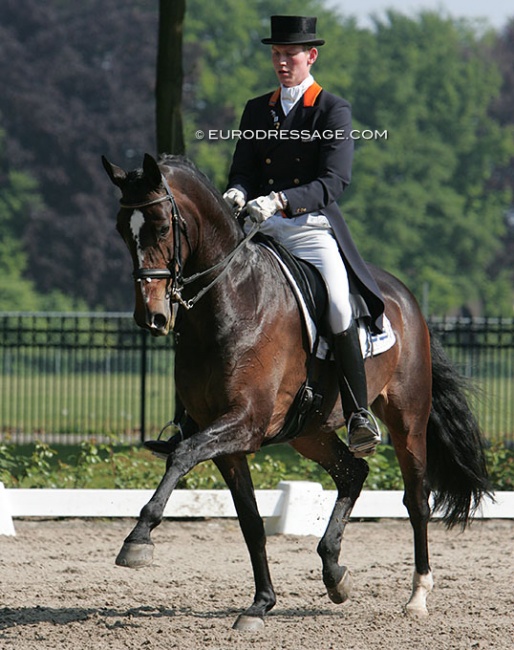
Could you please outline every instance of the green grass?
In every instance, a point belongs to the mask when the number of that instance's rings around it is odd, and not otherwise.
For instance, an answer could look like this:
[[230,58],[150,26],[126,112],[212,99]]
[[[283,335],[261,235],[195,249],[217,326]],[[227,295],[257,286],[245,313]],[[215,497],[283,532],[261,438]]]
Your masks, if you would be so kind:
[[506,441],[514,442],[514,377],[491,377],[484,379],[478,379],[473,382],[474,388],[469,397],[470,405],[477,418],[486,438],[492,441],[499,439]]
[[[0,432],[18,431],[29,433],[70,433],[122,435],[140,430],[141,410],[141,381],[138,373],[79,373],[20,376],[12,375],[0,375]],[[474,382],[476,390],[470,397],[472,407],[487,438],[514,441],[514,377],[480,379]],[[147,436],[157,433],[172,417],[174,408],[173,381],[167,374],[148,374],[146,381],[146,426]]]
[[[141,419],[141,380],[138,373],[101,373],[39,374],[27,376],[0,375],[0,430],[4,432],[14,431],[31,432],[102,434],[120,434],[139,430]],[[173,415],[173,381],[166,375],[154,374],[146,377],[146,422],[147,432],[158,431]]]

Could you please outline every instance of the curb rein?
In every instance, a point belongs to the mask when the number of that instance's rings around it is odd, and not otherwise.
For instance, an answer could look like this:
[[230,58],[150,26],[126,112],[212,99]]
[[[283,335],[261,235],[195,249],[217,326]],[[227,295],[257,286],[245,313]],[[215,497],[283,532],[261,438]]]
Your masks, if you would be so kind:
[[[164,175],[160,178],[167,194],[149,201],[135,204],[127,204],[120,200],[120,207],[127,209],[136,209],[146,207],[169,200],[171,204],[171,221],[174,241],[173,252],[173,257],[170,263],[172,269],[166,268],[141,268],[134,270],[132,274],[135,281],[171,279],[171,286],[166,294],[167,298],[189,310],[229,271],[231,264],[239,250],[245,246],[258,230],[258,224],[254,224],[249,232],[241,242],[223,259],[211,267],[187,277],[182,276],[182,267],[181,225],[187,229],[187,224],[181,215],[173,193]],[[204,287],[189,300],[183,300],[182,293],[185,286],[222,267],[221,273],[215,277],[213,281]]]

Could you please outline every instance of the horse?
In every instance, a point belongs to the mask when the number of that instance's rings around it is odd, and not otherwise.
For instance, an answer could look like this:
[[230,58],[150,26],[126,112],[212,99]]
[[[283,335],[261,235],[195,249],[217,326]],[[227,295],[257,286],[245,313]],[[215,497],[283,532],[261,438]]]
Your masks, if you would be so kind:
[[[304,382],[311,353],[297,299],[275,255],[244,232],[209,179],[185,156],[163,156],[158,160],[145,153],[142,168],[129,172],[101,157],[111,182],[122,191],[116,227],[130,251],[134,268],[135,322],[156,336],[176,335],[175,378],[177,395],[195,426],[190,434],[174,439],[173,452],[168,455],[164,475],[152,497],[141,511],[116,560],[117,565],[134,568],[150,565],[153,557],[152,530],[160,524],[167,501],[180,479],[200,462],[213,459],[230,490],[251,561],[255,585],[254,601],[235,619],[235,630],[260,630],[264,625],[264,616],[277,603],[267,562],[265,529],[258,510],[247,457],[278,436],[295,396]],[[400,466],[404,487],[404,499],[414,536],[414,569],[412,590],[404,611],[413,616],[428,616],[427,597],[433,586],[427,531],[432,506],[448,527],[468,525],[485,495],[491,495],[484,455],[484,443],[476,420],[470,409],[460,376],[430,333],[417,301],[404,284],[384,270],[369,266],[385,298],[385,312],[397,339],[392,349],[364,361],[371,409],[387,428]],[[365,459],[354,457],[337,431],[345,425],[334,366],[328,358],[314,360],[324,386],[322,403],[308,418],[299,434],[287,443],[303,456],[317,462],[333,479],[337,492],[335,505],[317,549],[322,562],[322,578],[330,600],[342,604],[350,594],[350,573],[340,559],[343,532],[370,469]]]

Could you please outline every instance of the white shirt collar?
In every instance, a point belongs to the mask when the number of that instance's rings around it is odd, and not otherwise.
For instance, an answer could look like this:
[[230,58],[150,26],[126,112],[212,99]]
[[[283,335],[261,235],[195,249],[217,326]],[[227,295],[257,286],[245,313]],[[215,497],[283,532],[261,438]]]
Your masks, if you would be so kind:
[[307,89],[314,83],[314,78],[310,73],[307,78],[303,82],[296,86],[290,87],[281,86],[281,104],[285,115],[287,115]]

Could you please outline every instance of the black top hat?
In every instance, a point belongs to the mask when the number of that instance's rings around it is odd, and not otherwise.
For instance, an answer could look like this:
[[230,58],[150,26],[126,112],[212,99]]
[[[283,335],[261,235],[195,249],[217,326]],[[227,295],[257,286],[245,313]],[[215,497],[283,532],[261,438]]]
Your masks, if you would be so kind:
[[323,45],[325,41],[316,37],[316,17],[289,16],[271,15],[271,37],[262,39],[262,43],[266,44],[285,45],[299,44],[310,45]]

